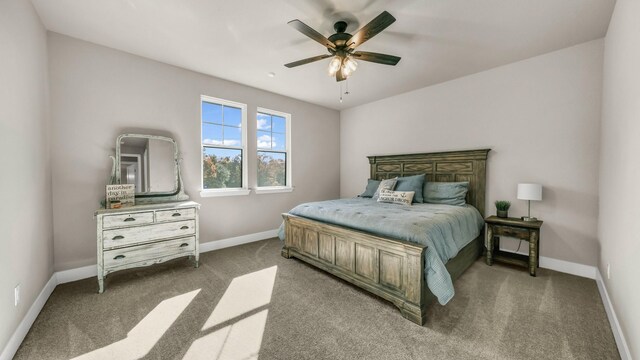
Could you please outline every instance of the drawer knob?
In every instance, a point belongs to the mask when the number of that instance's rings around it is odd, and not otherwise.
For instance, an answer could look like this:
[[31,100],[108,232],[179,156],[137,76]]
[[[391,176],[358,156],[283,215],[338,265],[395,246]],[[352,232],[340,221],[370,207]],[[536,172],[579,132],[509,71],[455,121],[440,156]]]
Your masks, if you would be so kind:
[[172,217],[177,217],[181,216],[181,213],[174,213],[173,212]]
[[181,247],[185,247],[188,246],[188,243],[183,243],[179,246]]
[[135,221],[135,218],[131,217],[128,217],[123,220],[124,222],[128,222]]
[[124,236],[121,235],[117,235],[113,237],[112,240],[119,240],[124,239]]
[[179,229],[184,230],[189,229],[189,227],[185,225],[186,226],[183,226]]
[[125,257],[125,255],[118,255],[114,257],[114,260],[118,260],[126,258]]

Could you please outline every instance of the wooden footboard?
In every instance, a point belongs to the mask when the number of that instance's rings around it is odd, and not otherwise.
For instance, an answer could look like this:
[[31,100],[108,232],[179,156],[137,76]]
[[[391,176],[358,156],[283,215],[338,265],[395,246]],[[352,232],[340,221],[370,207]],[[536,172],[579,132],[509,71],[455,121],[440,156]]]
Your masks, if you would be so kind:
[[287,258],[294,257],[311,264],[389,301],[398,307],[405,318],[420,325],[425,323],[427,305],[424,274],[424,259],[426,246],[414,243],[380,237],[334,225],[308,219],[289,214],[283,214],[286,236],[281,255]]

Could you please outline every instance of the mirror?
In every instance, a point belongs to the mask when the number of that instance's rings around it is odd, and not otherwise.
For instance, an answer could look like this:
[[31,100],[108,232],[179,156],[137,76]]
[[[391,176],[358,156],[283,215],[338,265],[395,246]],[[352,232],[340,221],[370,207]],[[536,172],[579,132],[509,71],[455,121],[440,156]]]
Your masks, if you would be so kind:
[[178,162],[178,148],[176,143],[173,139],[161,136],[134,134],[123,134],[117,137],[116,146],[115,181],[118,184],[135,184],[136,203],[142,202],[165,201],[188,199],[182,188],[181,180]]
[[120,143],[120,163],[119,167],[121,184],[135,184],[136,194],[163,193],[174,193],[177,189],[177,178],[175,160],[176,145],[172,139],[164,138],[151,138],[136,136],[126,136],[121,138]]

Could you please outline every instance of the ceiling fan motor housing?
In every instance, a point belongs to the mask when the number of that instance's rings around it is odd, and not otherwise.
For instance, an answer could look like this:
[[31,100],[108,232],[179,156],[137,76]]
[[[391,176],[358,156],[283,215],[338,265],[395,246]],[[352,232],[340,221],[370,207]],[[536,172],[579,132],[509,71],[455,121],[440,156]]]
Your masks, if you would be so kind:
[[342,50],[341,48],[348,47],[347,41],[352,38],[351,34],[345,32],[348,24],[344,21],[339,21],[334,24],[334,29],[336,33],[332,35],[327,39],[336,45],[337,50]]
[[347,27],[347,23],[344,21],[339,21],[334,24],[334,30],[338,33],[343,33],[345,32]]

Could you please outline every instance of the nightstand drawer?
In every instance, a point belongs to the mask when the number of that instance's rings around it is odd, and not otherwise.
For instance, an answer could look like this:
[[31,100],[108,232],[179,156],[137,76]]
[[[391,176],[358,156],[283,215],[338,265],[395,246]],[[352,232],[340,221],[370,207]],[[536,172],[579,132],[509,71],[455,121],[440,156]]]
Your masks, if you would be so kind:
[[139,243],[147,242],[175,237],[187,236],[195,234],[195,220],[187,220],[185,221],[180,221],[126,228],[109,230],[103,231],[103,245],[105,249],[117,247],[127,246]]
[[128,213],[109,215],[104,215],[103,220],[103,228],[111,228],[129,226],[133,226],[152,223],[154,222],[154,213],[152,211],[148,212]]
[[494,225],[493,228],[493,232],[494,236],[503,236],[514,237],[519,239],[528,240],[529,236],[529,230],[520,228],[513,227],[509,226],[499,225],[498,226]]
[[167,210],[156,211],[156,222],[172,221],[176,221],[190,219],[194,219],[196,214],[195,208],[187,208],[183,209]]

